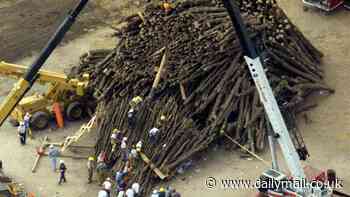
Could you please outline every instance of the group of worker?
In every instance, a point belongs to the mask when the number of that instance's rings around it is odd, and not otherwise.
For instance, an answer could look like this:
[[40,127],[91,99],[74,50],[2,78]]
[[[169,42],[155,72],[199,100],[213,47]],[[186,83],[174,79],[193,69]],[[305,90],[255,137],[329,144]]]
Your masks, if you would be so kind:
[[19,139],[21,144],[24,145],[26,144],[27,134],[30,133],[31,133],[30,128],[30,121],[31,115],[27,112],[23,118],[23,121],[20,122],[18,128],[18,133]]
[[[97,176],[99,184],[103,187],[101,189],[98,193],[98,197],[111,197],[113,192],[118,197],[140,197],[140,192],[141,192],[139,183],[135,182],[131,184],[129,183],[129,179],[130,167],[126,161],[126,166],[123,171],[117,171],[114,175],[114,182],[110,175],[110,169],[106,162],[106,155],[102,151],[97,159],[97,164],[95,168],[95,161],[94,157],[89,157],[88,164],[88,180],[91,184],[94,168],[97,172]],[[127,185],[130,185],[128,189]]]
[[[125,132],[116,128],[111,133],[110,137],[112,148],[112,152],[116,151],[117,147],[121,151],[121,155],[120,159],[122,160],[123,164],[122,168],[114,174],[115,180],[113,185],[110,173],[111,166],[107,166],[105,152],[102,152],[98,155],[96,168],[98,181],[102,187],[98,194],[98,197],[110,197],[111,195],[113,186],[116,186],[114,191],[117,197],[135,197],[140,196],[141,191],[139,183],[135,182],[130,182],[130,175],[138,162],[139,162],[143,144],[141,140],[132,146],[128,146],[128,139],[125,135]],[[143,100],[141,96],[136,96],[129,102],[130,108],[127,114],[128,122],[128,129],[134,129],[137,124],[136,115],[140,110]],[[166,117],[162,115],[157,123],[157,127],[150,129],[148,133],[150,144],[155,145],[158,143],[160,136],[160,129],[156,128],[162,126],[166,120]],[[153,190],[152,197],[178,197],[181,195],[174,190],[166,190],[161,187],[159,191]],[[94,158],[90,156],[88,163],[88,174],[89,172],[88,181],[91,183],[93,171],[95,169]]]
[[[57,172],[57,161],[60,154],[60,150],[52,144],[49,146],[48,155],[51,165],[51,167],[53,172]],[[64,160],[60,160],[59,162],[58,169],[60,174],[58,183],[59,185],[67,181],[65,176],[67,168],[65,164]]]

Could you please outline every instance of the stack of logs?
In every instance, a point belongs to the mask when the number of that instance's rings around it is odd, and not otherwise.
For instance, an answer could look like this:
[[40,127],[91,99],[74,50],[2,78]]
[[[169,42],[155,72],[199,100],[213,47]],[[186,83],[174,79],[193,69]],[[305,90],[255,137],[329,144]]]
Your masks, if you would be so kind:
[[[177,167],[206,148],[218,138],[220,131],[224,131],[242,144],[249,143],[258,151],[264,150],[268,123],[257,92],[244,61],[242,52],[230,19],[225,9],[218,0],[185,0],[176,4],[175,12],[166,15],[159,5],[151,3],[146,6],[144,13],[127,17],[124,26],[115,34],[119,38],[115,49],[90,52],[82,56],[80,65],[72,69],[71,76],[78,76],[88,72],[92,79],[90,86],[94,89],[98,104],[97,112],[99,137],[96,146],[96,156],[102,151],[108,152],[110,160],[116,160],[114,168],[118,170],[123,168],[124,163],[120,159],[122,152],[118,149],[112,153],[110,139],[111,133],[114,128],[124,131],[129,149],[140,140],[143,142],[143,152],[164,174],[173,175]],[[315,48],[290,21],[274,0],[238,1],[250,35],[256,42],[264,61],[265,70],[278,101],[283,111],[293,115],[286,119],[288,125],[295,125],[295,115],[311,107],[305,100],[311,93],[330,93],[334,92],[323,83],[323,71],[320,64],[322,53]],[[150,166],[140,161],[135,164],[130,183],[137,180],[142,186],[147,194],[158,180]],[[134,96],[142,96],[144,100],[137,115],[137,126],[130,130],[127,125],[127,113],[130,108],[129,103]],[[165,67],[161,72],[161,79],[158,86],[154,87],[154,97],[148,98],[162,59],[166,59]],[[149,143],[148,131],[156,126],[161,130],[159,142],[156,146]],[[159,124],[162,114],[166,117],[165,123]]]

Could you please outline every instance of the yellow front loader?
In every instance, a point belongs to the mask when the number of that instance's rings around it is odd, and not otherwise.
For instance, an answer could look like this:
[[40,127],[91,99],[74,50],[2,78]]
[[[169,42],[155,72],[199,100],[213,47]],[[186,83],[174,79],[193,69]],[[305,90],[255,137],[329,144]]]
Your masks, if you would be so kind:
[[[34,129],[44,129],[49,125],[49,120],[53,117],[52,108],[53,103],[59,103],[64,114],[64,116],[70,120],[76,120],[82,118],[84,114],[88,113],[94,110],[95,105],[92,99],[85,94],[89,79],[89,75],[87,74],[83,75],[82,79],[68,79],[65,74],[42,70],[40,70],[36,79],[39,84],[47,85],[47,90],[42,94],[36,92],[32,95],[22,98],[20,102],[16,105],[9,118],[10,123],[15,126],[21,121],[22,121],[24,116],[27,112],[31,114],[31,127]],[[26,71],[28,67],[4,62],[0,62],[0,76],[11,77],[11,78],[20,79]]]

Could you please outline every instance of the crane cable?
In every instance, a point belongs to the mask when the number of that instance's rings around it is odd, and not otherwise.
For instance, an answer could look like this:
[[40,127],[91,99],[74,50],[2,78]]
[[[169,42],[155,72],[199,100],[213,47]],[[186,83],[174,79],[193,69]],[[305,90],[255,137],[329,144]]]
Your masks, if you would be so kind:
[[227,134],[225,133],[222,134],[232,142],[238,146],[245,151],[246,151],[255,158],[262,162],[263,163],[265,164],[263,165],[270,166],[271,166],[271,162],[269,162],[265,160],[264,159],[253,152],[251,151],[247,148],[242,145]]

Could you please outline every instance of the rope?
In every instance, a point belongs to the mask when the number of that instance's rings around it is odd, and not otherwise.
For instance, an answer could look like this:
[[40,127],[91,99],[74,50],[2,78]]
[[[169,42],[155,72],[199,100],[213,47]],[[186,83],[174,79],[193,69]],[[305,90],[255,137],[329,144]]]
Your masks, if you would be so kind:
[[271,167],[271,162],[269,162],[265,160],[256,154],[245,147],[231,137],[225,133],[223,133],[226,138],[227,138],[235,144],[239,146],[242,149],[248,152],[248,153],[254,157],[259,160],[266,165],[266,166]]

